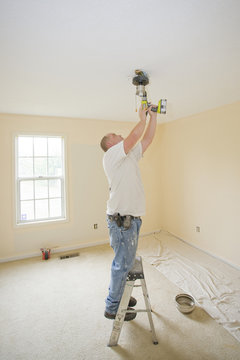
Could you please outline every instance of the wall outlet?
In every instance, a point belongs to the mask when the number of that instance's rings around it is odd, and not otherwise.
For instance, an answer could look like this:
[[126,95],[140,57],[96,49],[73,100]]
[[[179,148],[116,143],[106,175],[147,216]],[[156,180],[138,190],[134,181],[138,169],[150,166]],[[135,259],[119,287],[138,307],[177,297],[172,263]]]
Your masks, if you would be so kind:
[[98,224],[94,224],[94,229],[98,229]]
[[196,226],[196,232],[200,232],[201,228],[200,230],[200,226]]

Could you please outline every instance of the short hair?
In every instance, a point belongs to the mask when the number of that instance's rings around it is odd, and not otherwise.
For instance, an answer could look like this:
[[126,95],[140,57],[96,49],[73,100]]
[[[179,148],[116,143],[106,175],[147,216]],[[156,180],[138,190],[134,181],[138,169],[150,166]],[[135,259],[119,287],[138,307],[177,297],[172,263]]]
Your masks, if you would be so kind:
[[100,145],[104,152],[106,152],[108,149],[108,145],[107,144],[108,140],[108,136],[106,134],[102,139],[100,143]]

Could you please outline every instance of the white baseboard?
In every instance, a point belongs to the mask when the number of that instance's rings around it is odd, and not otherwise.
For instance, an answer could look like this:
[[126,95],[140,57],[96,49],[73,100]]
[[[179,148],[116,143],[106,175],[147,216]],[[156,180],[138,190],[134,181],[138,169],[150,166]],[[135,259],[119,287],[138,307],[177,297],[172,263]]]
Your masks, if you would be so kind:
[[10,257],[4,258],[0,258],[0,263],[2,263],[16,261],[25,259],[30,258],[41,256],[40,252],[38,251],[39,252],[35,252],[27,254],[23,254]]
[[[109,243],[109,239],[105,239],[107,240],[103,240],[91,243],[87,243],[77,244],[69,247],[65,246],[59,247],[55,247],[51,248],[51,252],[52,254],[56,253],[60,253],[68,251],[77,250],[83,248],[85,248],[97,246],[107,244]],[[4,258],[0,258],[0,263],[10,262],[15,261],[22,260],[30,258],[39,257],[41,257],[40,249],[39,251],[30,253],[28,254],[22,254],[10,257]],[[160,232],[160,230],[156,230],[148,233],[141,234],[140,237],[148,236],[149,235]]]
[[[106,244],[109,242],[106,240],[102,241],[100,241],[92,243],[88,243],[78,244],[68,247],[63,247],[51,248],[51,252],[52,254],[75,250],[82,248],[84,248],[101,245]],[[42,256],[40,250],[37,252],[35,252],[27,254],[23,254],[11,257],[6,258],[2,258],[0,259],[0,263],[9,262],[14,261],[28,259],[26,258],[40,257]]]

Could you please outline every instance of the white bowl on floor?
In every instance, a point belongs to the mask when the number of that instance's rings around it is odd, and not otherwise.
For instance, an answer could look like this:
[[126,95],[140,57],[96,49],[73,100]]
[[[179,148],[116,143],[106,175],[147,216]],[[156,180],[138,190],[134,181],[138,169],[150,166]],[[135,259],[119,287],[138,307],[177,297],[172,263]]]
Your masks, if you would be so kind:
[[191,295],[187,294],[178,294],[175,298],[176,305],[179,311],[185,314],[191,313],[194,310],[195,306],[195,301],[193,297]]

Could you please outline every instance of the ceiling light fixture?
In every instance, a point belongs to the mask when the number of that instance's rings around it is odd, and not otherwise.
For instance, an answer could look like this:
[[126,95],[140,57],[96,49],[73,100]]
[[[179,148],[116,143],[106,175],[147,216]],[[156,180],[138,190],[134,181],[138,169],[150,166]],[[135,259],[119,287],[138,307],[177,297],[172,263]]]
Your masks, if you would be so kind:
[[[145,89],[145,86],[149,84],[149,78],[147,74],[147,73],[142,70],[135,70],[135,75],[132,80],[133,85],[137,86],[136,87],[136,96],[139,96],[141,99],[141,104],[144,108],[148,107],[152,104],[147,101],[147,93]],[[162,114],[166,114],[167,99],[162,99],[158,101],[158,106],[154,106],[151,110],[158,113]]]

